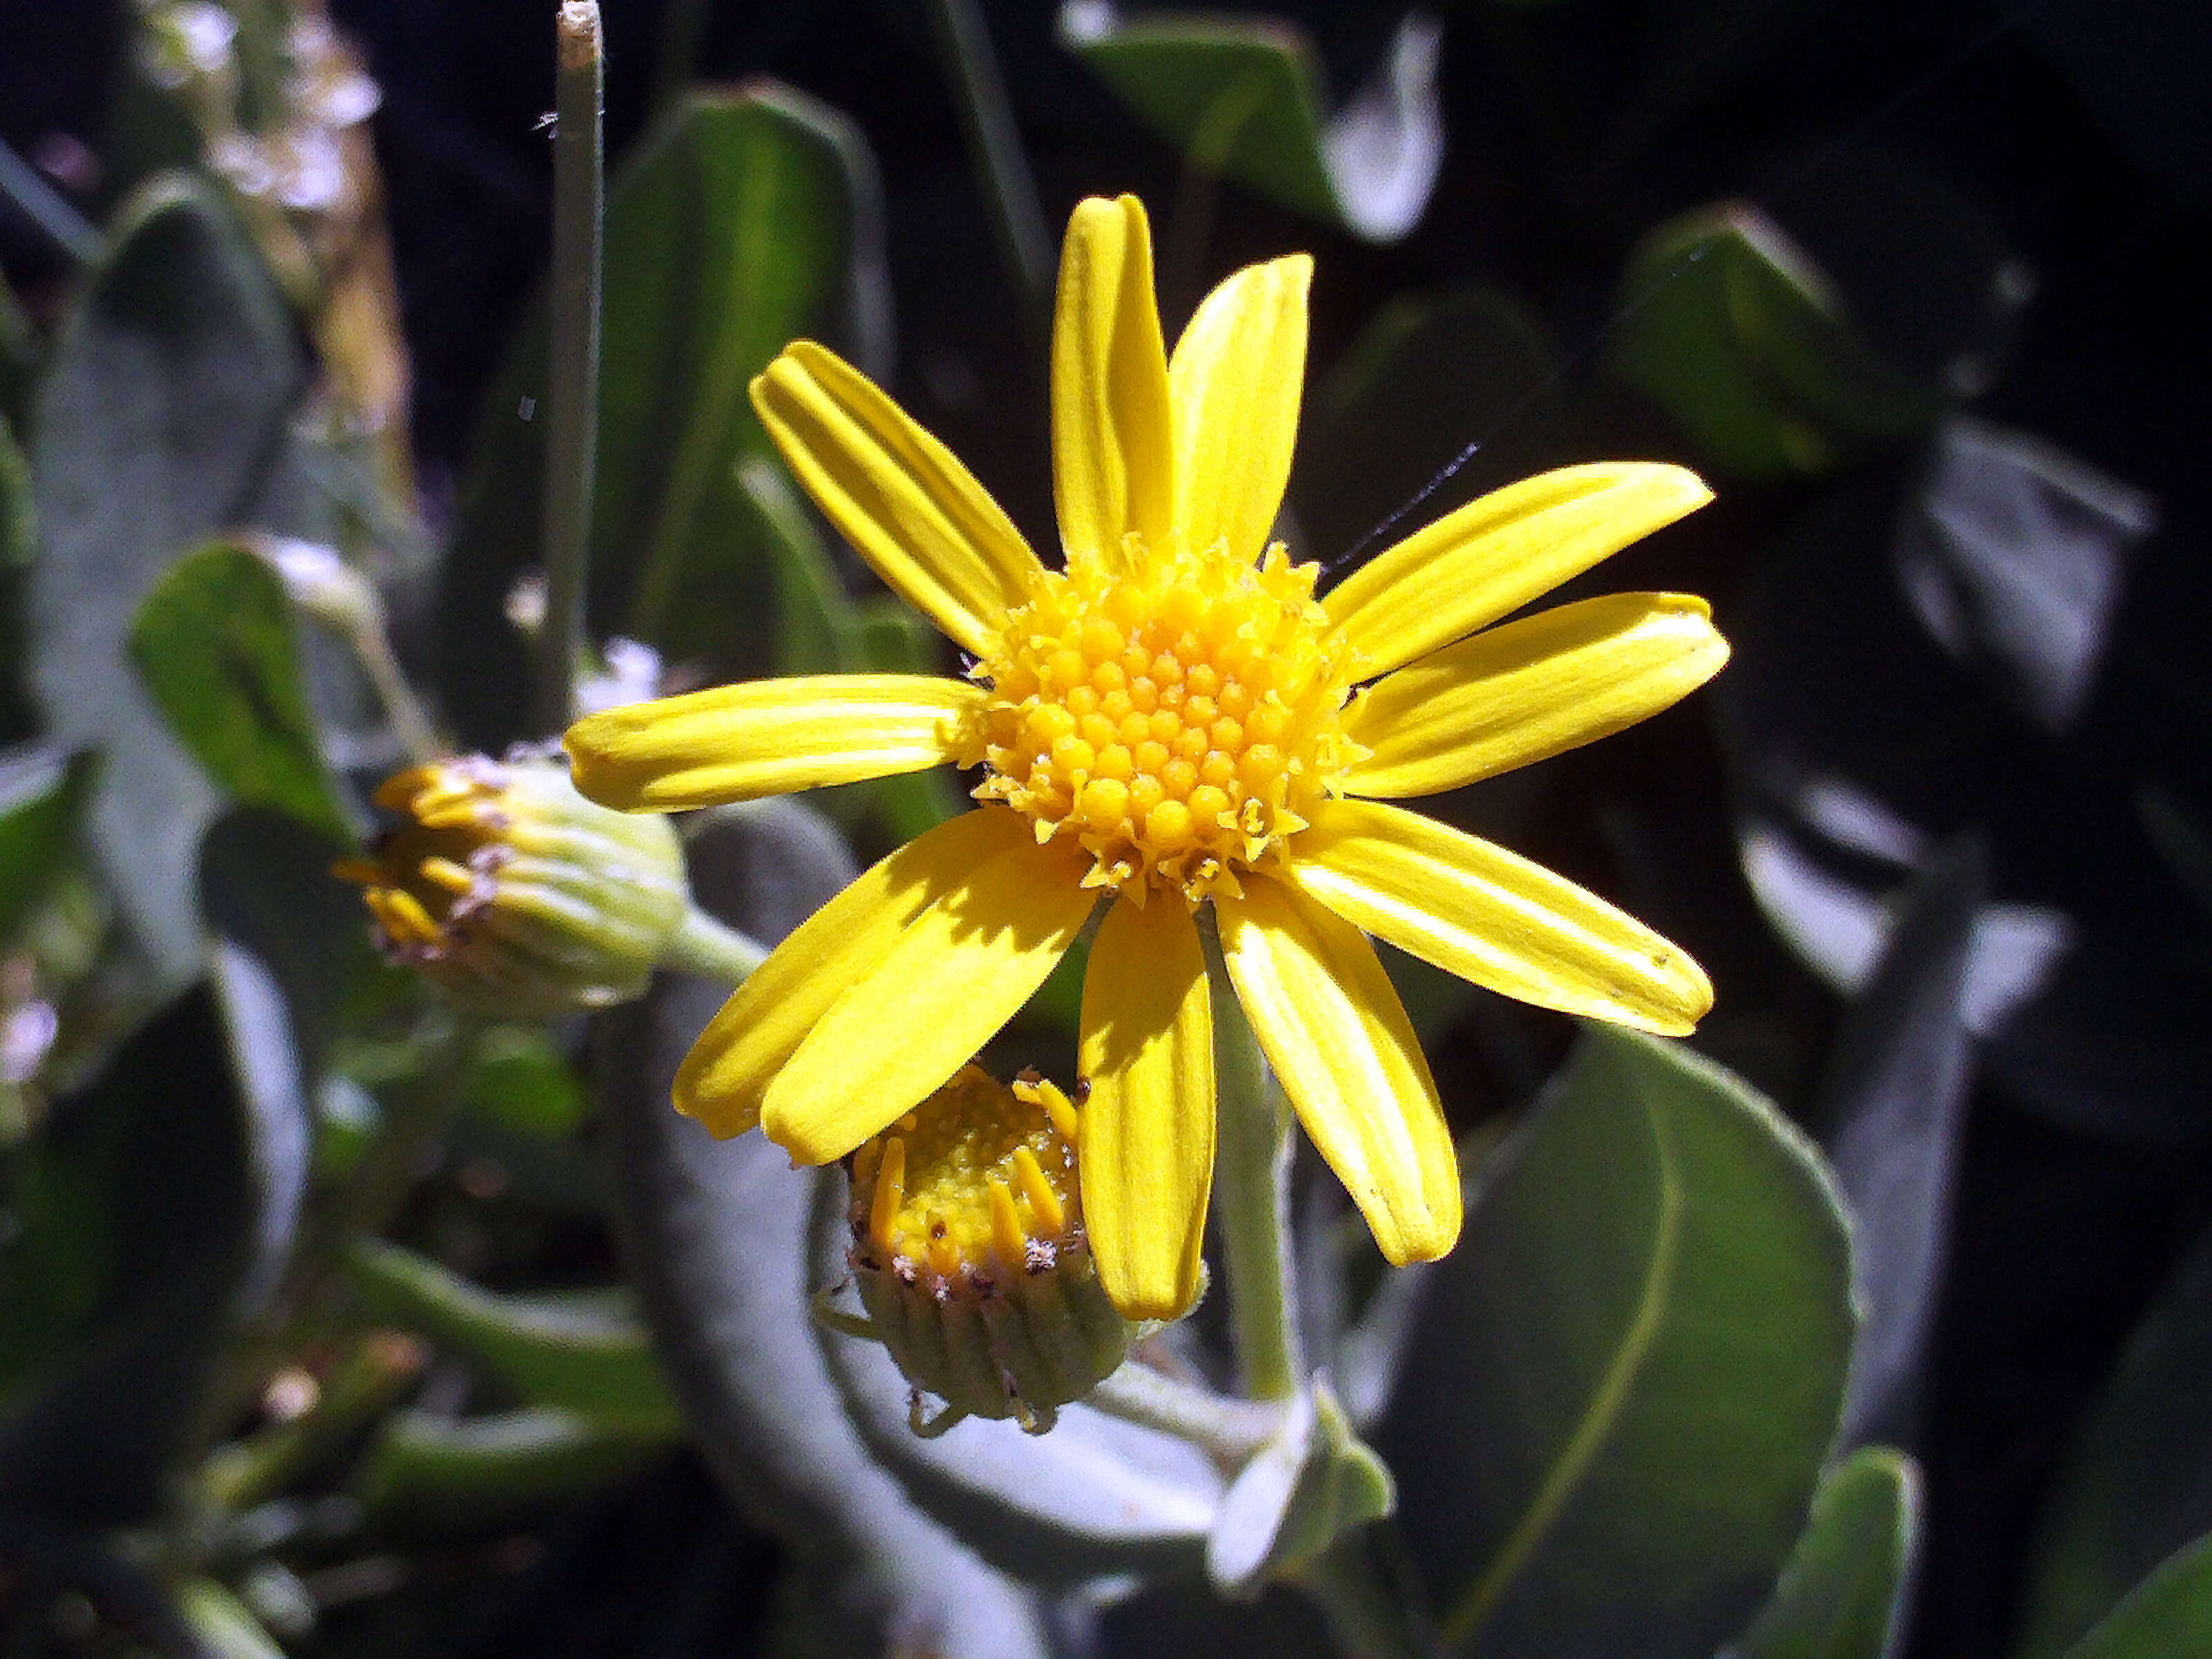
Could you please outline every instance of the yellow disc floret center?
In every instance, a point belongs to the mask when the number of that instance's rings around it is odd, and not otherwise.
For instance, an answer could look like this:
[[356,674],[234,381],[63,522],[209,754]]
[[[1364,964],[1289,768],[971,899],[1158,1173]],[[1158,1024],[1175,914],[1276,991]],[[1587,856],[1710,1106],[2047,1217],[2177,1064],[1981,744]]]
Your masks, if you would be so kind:
[[1063,1093],[1046,1082],[1018,1081],[1010,1088],[971,1064],[939,1091],[855,1152],[852,1172],[854,1227],[857,1237],[885,1265],[908,1277],[928,1276],[935,1287],[955,1291],[980,1290],[1021,1273],[1049,1268],[1079,1224],[1075,1150],[1076,1112]]
[[1132,537],[1115,558],[1073,552],[1066,571],[1042,574],[1027,604],[1011,613],[999,647],[974,671],[994,691],[980,736],[988,775],[976,795],[1002,801],[1030,818],[1040,842],[1069,836],[1094,858],[1086,882],[1143,899],[1149,889],[1173,890],[1194,906],[1215,891],[1239,892],[1238,872],[1277,858],[1355,755],[1340,724],[1351,667],[1312,594],[1317,566],[1292,564],[1279,543],[1255,566],[1214,549],[1153,548]]

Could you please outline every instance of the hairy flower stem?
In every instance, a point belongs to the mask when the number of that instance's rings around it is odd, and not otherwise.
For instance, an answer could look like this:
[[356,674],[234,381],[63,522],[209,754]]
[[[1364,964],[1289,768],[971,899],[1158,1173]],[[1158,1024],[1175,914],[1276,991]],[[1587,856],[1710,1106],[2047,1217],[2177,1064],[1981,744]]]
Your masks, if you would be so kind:
[[372,584],[361,583],[368,601],[360,617],[349,630],[349,643],[380,703],[404,753],[411,763],[422,765],[434,760],[443,749],[433,726],[406,679],[391,645],[386,613]]
[[741,984],[765,961],[770,948],[741,932],[728,927],[690,904],[663,951],[662,965],[670,969],[689,973],[733,988]]
[[1214,1194],[1234,1340],[1243,1393],[1252,1400],[1282,1400],[1294,1395],[1305,1368],[1296,1316],[1288,1238],[1288,1178],[1292,1143],[1288,1103],[1277,1090],[1231,985],[1210,906],[1200,911],[1201,938],[1206,957],[1217,1065],[1218,1129]]
[[594,481],[600,336],[604,186],[603,118],[605,59],[597,0],[562,0],[557,15],[554,231],[550,301],[550,339],[544,541],[546,610],[539,634],[532,713],[537,731],[556,732],[569,721],[575,659],[583,636],[583,610]]
[[1238,1469],[1268,1442],[1282,1427],[1284,1409],[1279,1404],[1227,1398],[1166,1376],[1133,1360],[1120,1366],[1085,1397],[1085,1403],[1120,1419],[1168,1433],[1199,1447],[1228,1470]]

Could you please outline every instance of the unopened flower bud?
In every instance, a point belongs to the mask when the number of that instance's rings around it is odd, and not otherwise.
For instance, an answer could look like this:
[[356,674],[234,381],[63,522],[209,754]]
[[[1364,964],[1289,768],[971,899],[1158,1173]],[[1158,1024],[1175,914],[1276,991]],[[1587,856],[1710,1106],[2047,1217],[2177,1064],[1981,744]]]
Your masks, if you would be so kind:
[[[1059,1406],[1085,1395],[1121,1363],[1133,1333],[1100,1286],[1083,1230],[1077,1152],[1078,1108],[1055,1085],[1026,1073],[1009,1087],[973,1065],[858,1151],[851,1158],[851,1272],[868,1320],[832,1322],[881,1340],[917,1391],[911,1420],[917,1433],[937,1434],[964,1416],[1013,1419],[1031,1433],[1051,1428]],[[947,1410],[925,1421],[918,1397],[924,1389],[945,1401]]]
[[399,818],[373,842],[367,857],[341,861],[334,872],[362,885],[380,945],[392,958],[417,969],[460,1007],[500,1018],[546,1018],[609,1006],[640,995],[688,908],[685,869],[679,842],[665,819],[612,812],[577,794],[559,753],[517,750],[502,762],[476,755],[411,768],[388,779],[374,795],[375,804]]

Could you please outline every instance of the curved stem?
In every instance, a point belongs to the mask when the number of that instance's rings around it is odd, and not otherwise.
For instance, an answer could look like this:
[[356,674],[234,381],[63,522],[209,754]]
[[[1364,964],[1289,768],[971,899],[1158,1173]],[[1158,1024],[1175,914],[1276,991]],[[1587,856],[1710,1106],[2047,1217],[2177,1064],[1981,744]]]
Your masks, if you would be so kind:
[[404,674],[391,646],[384,610],[373,588],[365,582],[362,584],[370,603],[351,633],[351,643],[356,658],[380,702],[398,738],[410,761],[419,765],[434,760],[443,749],[429,720]]

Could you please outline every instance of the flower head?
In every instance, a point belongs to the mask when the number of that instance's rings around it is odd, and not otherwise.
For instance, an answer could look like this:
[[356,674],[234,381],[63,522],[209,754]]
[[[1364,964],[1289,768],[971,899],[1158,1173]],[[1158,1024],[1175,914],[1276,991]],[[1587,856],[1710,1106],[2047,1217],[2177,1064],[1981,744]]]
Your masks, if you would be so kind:
[[1053,461],[1063,563],[1048,569],[962,465],[866,378],[817,344],[794,343],[752,385],[756,409],[799,479],[875,570],[975,659],[965,679],[889,675],[807,678],[726,687],[592,716],[568,734],[580,787],[612,805],[667,811],[950,763],[981,766],[981,804],[877,864],[788,939],[705,1031],[677,1079],[677,1104],[724,1134],[758,1124],[802,1162],[840,1158],[942,1084],[1022,1006],[1103,903],[1086,974],[1080,1030],[1085,1215],[1102,1282],[1125,1315],[1170,1317],[1194,1296],[1215,1145],[1207,916],[1228,981],[1302,1121],[1395,1262],[1436,1257],[1455,1240],[1462,1212],[1454,1153],[1432,1080],[1369,933],[1487,988],[1540,1005],[1679,1035],[1710,1007],[1711,987],[1684,952],[1589,893],[1498,847],[1386,803],[1476,781],[1597,738],[1666,707],[1717,672],[1727,653],[1700,600],[1668,594],[1617,594],[1502,623],[1526,603],[1710,498],[1696,477],[1673,465],[1624,462],[1562,468],[1480,498],[1384,551],[1327,593],[1268,537],[1288,478],[1304,365],[1310,258],[1295,254],[1237,272],[1206,298],[1169,357],[1153,300],[1149,232],[1141,206],[1127,198],[1078,207],[1060,264],[1052,367]]
[[1131,1334],[1099,1285],[1085,1239],[1078,1175],[1078,1110],[1061,1090],[1030,1074],[1006,1085],[972,1065],[852,1154],[849,1266],[873,1336],[884,1342],[911,1382],[943,1398],[955,1414],[1014,1419],[1034,1432],[1050,1428],[1057,1406],[1081,1397],[1120,1363]]
[[498,1018],[544,1018],[610,1005],[640,994],[684,912],[687,891],[682,850],[666,822],[612,811],[578,795],[559,757],[520,751],[499,763],[479,754],[412,767],[385,781],[374,800],[398,820],[374,840],[367,857],[341,861],[335,873],[361,884],[380,946],[394,960],[417,969],[459,1006]]

